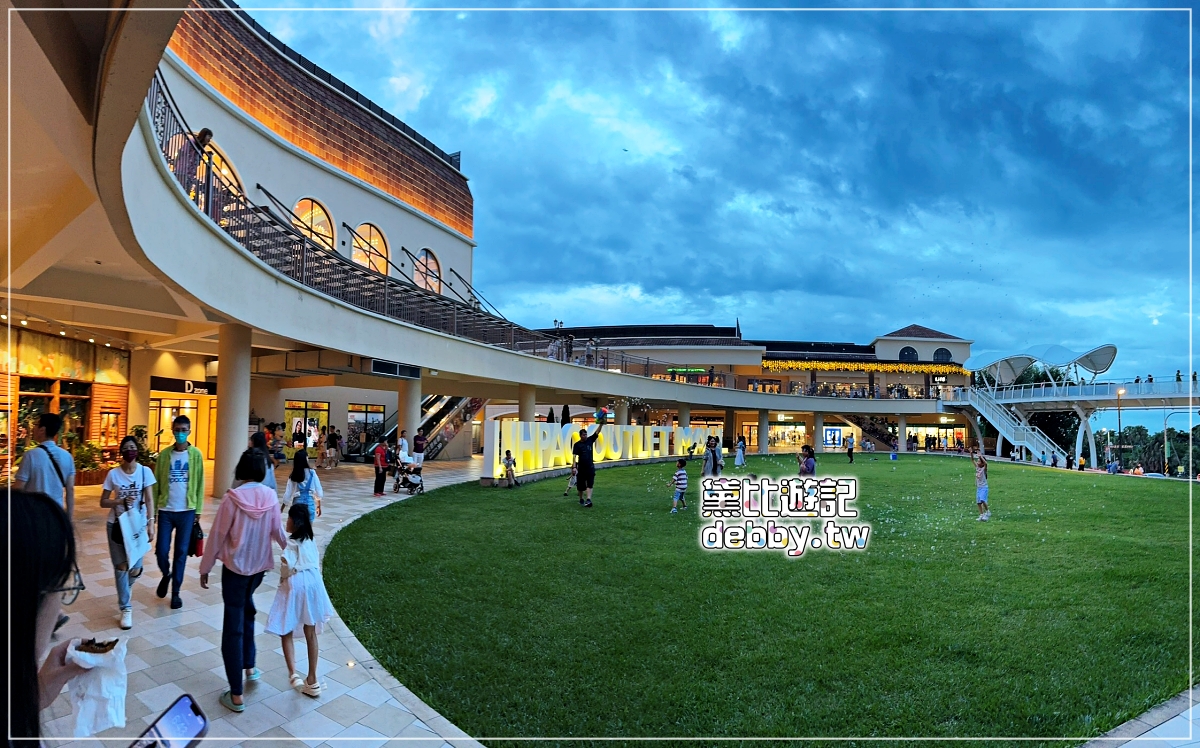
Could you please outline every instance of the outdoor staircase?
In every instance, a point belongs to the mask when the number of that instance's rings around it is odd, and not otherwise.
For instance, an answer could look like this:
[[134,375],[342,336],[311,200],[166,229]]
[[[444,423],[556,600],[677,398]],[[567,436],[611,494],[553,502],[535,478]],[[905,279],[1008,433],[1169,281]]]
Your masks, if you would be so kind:
[[1036,427],[1021,421],[1016,415],[996,401],[985,389],[972,387],[959,390],[954,400],[946,401],[947,405],[956,404],[967,405],[976,411],[1009,442],[1015,446],[1022,446],[1035,457],[1044,452],[1049,457],[1053,452],[1065,456],[1068,452],[1054,443],[1046,434]]
[[892,433],[887,429],[886,422],[881,423],[876,417],[852,414],[837,416],[844,421],[859,428],[864,438],[868,438],[875,443],[876,447],[884,451],[891,450]]

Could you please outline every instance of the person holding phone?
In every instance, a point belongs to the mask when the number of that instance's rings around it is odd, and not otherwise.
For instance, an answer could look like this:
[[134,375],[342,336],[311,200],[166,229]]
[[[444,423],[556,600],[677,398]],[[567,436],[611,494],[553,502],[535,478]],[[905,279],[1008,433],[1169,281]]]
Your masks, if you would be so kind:
[[127,630],[132,629],[131,581],[142,575],[142,558],[128,559],[124,542],[120,535],[119,517],[129,511],[140,512],[146,519],[147,538],[152,541],[154,536],[153,513],[148,509],[154,503],[151,488],[156,482],[153,472],[147,467],[138,463],[139,448],[135,436],[126,436],[120,443],[119,450],[122,460],[120,465],[110,470],[105,479],[100,500],[100,507],[110,509],[106,532],[111,561],[113,565],[120,617],[120,629]]
[[6,569],[9,582],[9,691],[8,698],[10,734],[12,738],[32,738],[32,746],[41,735],[40,713],[52,703],[69,680],[84,672],[83,668],[65,661],[70,639],[50,648],[51,638],[63,606],[73,603],[84,586],[77,564],[74,536],[68,514],[57,501],[46,495],[13,490],[10,494],[10,511],[0,512],[0,555],[10,567]]

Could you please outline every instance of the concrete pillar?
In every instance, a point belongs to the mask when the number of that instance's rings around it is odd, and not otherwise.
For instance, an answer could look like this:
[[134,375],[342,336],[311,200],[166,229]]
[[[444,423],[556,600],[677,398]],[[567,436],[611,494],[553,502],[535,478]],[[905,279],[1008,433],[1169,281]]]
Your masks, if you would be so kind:
[[128,417],[127,432],[131,431],[131,426],[146,425],[148,430],[148,438],[152,438],[158,425],[148,423],[149,416],[150,382],[153,365],[159,351],[137,349],[131,351],[128,399]]
[[1092,469],[1097,469],[1097,446],[1094,432],[1090,425],[1090,421],[1084,419],[1083,424],[1086,427],[1090,443],[1090,453],[1089,457],[1090,461],[1090,465]]
[[824,452],[823,443],[824,413],[814,413],[813,423],[813,431],[812,435],[814,452],[820,453]]
[[617,401],[615,408],[615,419],[616,425],[630,425],[629,407],[627,402],[623,401]]
[[737,420],[736,411],[728,408],[725,412],[723,442],[723,446],[732,450],[737,438]]
[[[1003,434],[997,433],[995,456],[999,460],[1002,456],[1002,450],[1004,442]],[[981,441],[980,446],[981,455],[984,452],[982,443]]]
[[907,452],[907,438],[906,431],[907,423],[905,415],[898,415],[898,422],[897,434],[898,444],[898,451],[903,452]]
[[536,413],[536,386],[525,384],[518,384],[518,420],[521,422],[534,422],[537,420]]
[[414,437],[420,425],[421,415],[422,387],[422,379],[399,379],[397,389],[397,406],[398,410],[397,427],[397,441],[401,430],[407,431],[410,448]]
[[769,412],[765,410],[758,410],[758,454],[768,454],[769,440],[768,442],[769,428]]
[[690,427],[690,405],[686,404],[679,404],[677,409],[678,411],[678,425],[683,428],[687,428]]
[[[233,481],[234,471],[242,453],[247,449],[249,432],[251,351],[251,328],[240,324],[230,322],[219,327],[217,388],[218,392],[214,480],[210,494],[215,497],[222,497]],[[197,431],[193,423],[193,435]]]

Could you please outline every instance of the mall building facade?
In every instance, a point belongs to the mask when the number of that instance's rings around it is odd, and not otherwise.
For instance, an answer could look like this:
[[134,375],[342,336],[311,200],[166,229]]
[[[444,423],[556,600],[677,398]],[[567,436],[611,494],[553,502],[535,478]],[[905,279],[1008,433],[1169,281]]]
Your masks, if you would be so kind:
[[[963,423],[936,398],[943,388],[965,384],[970,341],[913,326],[858,344],[747,340],[738,327],[684,326],[534,330],[510,322],[474,287],[474,202],[460,153],[448,152],[270,34],[231,1],[132,0],[106,13],[58,13],[12,8],[12,170],[7,320],[13,332],[4,383],[0,444],[14,455],[29,443],[32,416],[49,409],[66,414],[70,445],[108,453],[131,428],[145,425],[151,448],[163,446],[174,416],[190,416],[194,442],[215,464],[214,495],[222,494],[250,431],[274,422],[312,447],[321,426],[335,426],[358,452],[395,429],[428,428],[441,457],[467,456],[478,447],[478,422],[511,415],[530,423],[551,406],[584,415],[611,404],[618,423],[649,419],[720,424],[728,444],[743,433],[756,449],[789,448],[817,433],[816,448],[839,445],[842,431],[879,435]],[[564,333],[594,340],[591,357],[564,355]]]

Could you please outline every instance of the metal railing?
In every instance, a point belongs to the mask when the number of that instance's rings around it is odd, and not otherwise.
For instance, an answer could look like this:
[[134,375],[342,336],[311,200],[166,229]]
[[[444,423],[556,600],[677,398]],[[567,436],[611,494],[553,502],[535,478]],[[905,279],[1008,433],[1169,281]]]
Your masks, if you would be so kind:
[[1197,382],[1167,380],[1151,382],[1104,382],[1084,384],[1060,384],[1044,383],[999,387],[989,392],[997,401],[1018,401],[1099,398],[1116,400],[1119,390],[1123,389],[1122,399],[1134,399],[1142,397],[1183,397],[1200,395]]
[[[490,312],[475,303],[463,303],[419,287],[410,280],[364,267],[315,242],[290,220],[248,198],[243,188],[212,168],[212,151],[199,144],[171,96],[161,72],[156,70],[146,101],[156,141],[167,167],[196,207],[246,250],[277,271],[314,290],[368,311],[428,329],[540,357],[559,345],[555,338],[520,326]],[[639,376],[669,378],[669,370],[681,368],[675,364],[603,349],[594,351],[590,366]]]
[[969,403],[1006,439],[1012,444],[1026,447],[1035,453],[1040,451],[1049,454],[1055,452],[1066,454],[1052,439],[1035,426],[1025,424],[1014,414],[1002,405],[987,391],[981,388],[955,387],[944,400],[948,402]]

